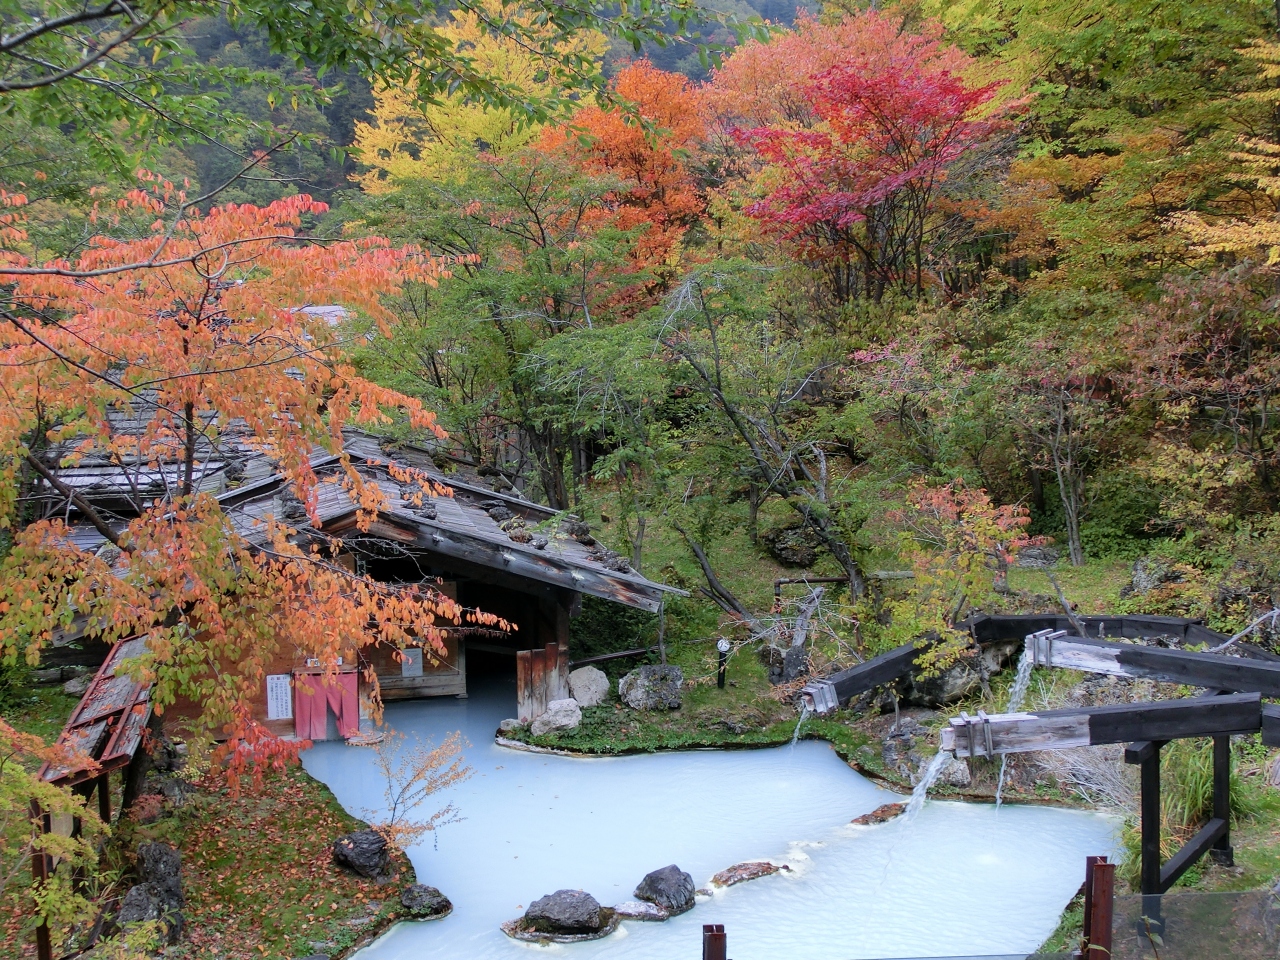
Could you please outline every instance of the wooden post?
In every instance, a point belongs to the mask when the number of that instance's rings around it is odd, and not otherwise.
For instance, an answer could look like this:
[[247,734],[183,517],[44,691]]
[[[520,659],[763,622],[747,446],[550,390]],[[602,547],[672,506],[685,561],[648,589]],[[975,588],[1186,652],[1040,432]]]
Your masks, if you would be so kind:
[[531,651],[522,650],[516,652],[517,682],[517,718],[522,723],[529,723],[533,718],[533,711],[531,681]]
[[1114,904],[1114,864],[1105,862],[1105,858],[1089,858],[1100,861],[1093,864],[1088,908],[1085,915],[1086,945],[1084,960],[1111,960]]
[[1125,751],[1125,762],[1140,765],[1140,806],[1141,828],[1140,865],[1140,890],[1143,895],[1158,895],[1163,893],[1161,882],[1161,851],[1160,751],[1164,741],[1144,741],[1131,744]]
[[111,821],[110,775],[104,772],[97,779],[99,815],[102,822],[109,825]]
[[[36,927],[37,960],[53,960],[50,932],[47,923],[43,921]],[[32,850],[32,868],[33,880],[37,883],[47,880],[49,875],[48,856],[38,850]],[[52,825],[49,815],[43,811],[36,802],[31,802],[31,818],[38,823],[39,832],[45,834],[49,833]]]
[[1085,945],[1089,943],[1091,932],[1091,928],[1094,874],[1094,869],[1097,863],[1105,863],[1108,859],[1104,856],[1086,856],[1086,873],[1084,885],[1083,933],[1082,938]]
[[723,924],[703,924],[703,960],[727,960],[727,940]]
[[1214,775],[1213,818],[1222,820],[1227,826],[1222,835],[1210,851],[1210,856],[1214,863],[1225,866],[1233,866],[1234,862],[1229,829],[1231,813],[1230,806],[1230,781],[1231,771],[1230,740],[1229,736],[1218,736],[1213,739],[1214,747]]
[[531,715],[530,720],[535,719],[546,712],[546,649],[535,649],[530,652],[530,665]]

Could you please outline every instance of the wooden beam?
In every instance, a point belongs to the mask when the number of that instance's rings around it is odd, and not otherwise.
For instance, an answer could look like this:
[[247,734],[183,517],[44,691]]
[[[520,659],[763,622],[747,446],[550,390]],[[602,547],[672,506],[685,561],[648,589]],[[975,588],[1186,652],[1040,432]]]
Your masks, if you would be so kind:
[[[1140,639],[1156,636],[1173,636],[1191,642],[1207,642],[1214,637],[1218,643],[1227,638],[1204,627],[1201,621],[1184,618],[1137,615],[1093,616],[1079,615],[1080,619],[1090,637],[1104,638]],[[987,643],[1005,640],[1019,640],[1031,633],[1044,630],[1055,631],[1064,629],[1074,633],[1074,628],[1069,618],[1059,614],[1003,615],[978,614],[962,622],[959,626],[966,627],[978,642]]]
[[942,748],[962,757],[979,756],[1147,740],[1160,741],[1190,737],[1210,737],[1255,732],[1262,727],[1262,707],[1260,695],[1253,693],[1042,712],[992,715],[980,719],[966,716],[951,719],[942,731]]
[[[1159,890],[1149,891],[1144,887],[1142,893],[1163,893],[1170,889],[1185,872],[1228,833],[1228,820],[1213,818],[1185,844],[1181,850],[1159,869]],[[1144,823],[1147,816],[1144,809]]]
[[1262,741],[1265,746],[1280,747],[1280,705],[1274,704],[1262,704]]
[[1036,642],[1035,660],[1044,665],[1117,676],[1141,678],[1235,692],[1256,692],[1269,697],[1280,697],[1280,664],[1257,660],[1068,636]]
[[671,592],[647,582],[587,569],[549,555],[528,551],[518,544],[499,545],[480,538],[467,537],[452,530],[423,524],[415,545],[426,551],[475,564],[493,570],[588,594],[652,612],[657,612],[662,604],[664,592]]
[[[835,674],[821,681],[814,681],[801,692],[811,712],[826,712],[822,705],[832,702],[832,694],[839,705],[847,704],[851,699],[867,691],[893,682],[909,673],[913,667],[917,658],[926,648],[913,643],[905,644],[887,653]],[[818,691],[819,686],[827,688]]]

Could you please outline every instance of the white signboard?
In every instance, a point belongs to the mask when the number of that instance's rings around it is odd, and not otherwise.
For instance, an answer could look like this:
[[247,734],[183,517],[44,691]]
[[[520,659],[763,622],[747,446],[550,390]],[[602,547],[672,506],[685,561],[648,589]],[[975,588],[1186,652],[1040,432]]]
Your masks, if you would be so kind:
[[402,664],[402,677],[423,677],[423,651],[419,648],[412,648],[401,651],[403,657]]
[[293,719],[293,712],[291,690],[291,677],[287,674],[267,675],[266,680],[267,704],[267,720],[273,720]]

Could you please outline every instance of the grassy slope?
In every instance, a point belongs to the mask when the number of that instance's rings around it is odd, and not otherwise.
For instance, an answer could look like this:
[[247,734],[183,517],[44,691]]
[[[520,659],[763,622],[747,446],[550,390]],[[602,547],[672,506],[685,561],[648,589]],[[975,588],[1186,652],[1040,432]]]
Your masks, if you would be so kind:
[[[155,823],[117,822],[105,858],[108,893],[118,897],[128,886],[129,853],[140,843],[153,838],[179,846],[184,858],[184,886],[188,900],[186,940],[164,952],[169,958],[295,958],[321,952],[334,956],[398,918],[400,888],[412,879],[412,870],[402,856],[393,860],[398,882],[382,885],[347,874],[333,865],[330,850],[334,838],[365,826],[342,809],[328,788],[296,768],[266,777],[262,790],[232,797],[223,783],[207,778],[179,809],[170,809]],[[15,728],[54,739],[77,701],[56,687],[36,688],[29,703],[5,716]],[[5,904],[0,911],[0,960],[34,957],[29,918],[19,904]]]

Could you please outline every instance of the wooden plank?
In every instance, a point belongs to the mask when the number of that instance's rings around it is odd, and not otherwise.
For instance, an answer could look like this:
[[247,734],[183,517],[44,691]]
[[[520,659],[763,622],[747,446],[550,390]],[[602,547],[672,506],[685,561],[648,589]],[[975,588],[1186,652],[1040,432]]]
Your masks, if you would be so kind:
[[132,677],[122,674],[90,686],[87,692],[84,707],[77,718],[77,723],[91,723],[98,719],[118,712],[134,702],[140,685]]
[[1272,747],[1280,747],[1280,705],[1274,704],[1262,704],[1262,741],[1264,745]]
[[[993,715],[988,718],[994,754],[1014,753],[1048,749],[1061,749],[1090,745],[1088,715],[1082,712],[1075,714],[1038,714],[1024,713]],[[958,718],[954,718],[942,729],[942,749],[953,752],[957,757],[987,756],[985,732],[982,724],[967,724]]]
[[1228,823],[1225,819],[1213,818],[1184,845],[1159,871],[1160,894],[1170,889],[1182,875],[1222,838],[1228,834]]
[[545,654],[548,667],[547,673],[548,691],[547,695],[548,703],[555,700],[570,699],[568,680],[568,656],[567,649],[562,647],[557,643],[550,643],[545,646]]
[[1048,665],[1110,675],[1142,678],[1236,692],[1257,692],[1269,697],[1280,697],[1280,664],[1257,660],[1073,637],[1063,637],[1039,645],[1042,653],[1047,652]]
[[545,713],[547,704],[546,697],[546,654],[545,649],[535,649],[530,652],[530,686],[531,720],[535,719]]
[[[1216,645],[1228,638],[1203,626],[1201,621],[1184,618],[1136,615],[1096,616],[1082,615],[1077,618],[1082,622],[1090,638],[1109,637],[1127,639],[1140,639],[1156,636],[1174,636],[1188,642]],[[981,614],[970,618],[962,623],[980,643],[1019,640],[1031,633],[1046,630],[1065,630],[1074,633],[1074,627],[1069,618],[1060,614],[1001,615]]]
[[517,718],[522,723],[529,723],[533,718],[532,713],[531,678],[531,651],[523,650],[516,653],[517,679]]
[[105,719],[92,724],[76,727],[63,733],[59,739],[60,745],[64,746],[69,755],[67,764],[42,768],[41,775],[47,782],[56,782],[83,772],[85,759],[94,759],[107,735],[107,723]]
[[110,742],[104,751],[101,760],[104,767],[127,764],[132,758],[141,744],[146,726],[151,716],[152,710],[149,700],[143,700],[133,706],[123,714]]
[[1261,697],[1257,694],[1230,695],[1046,712],[991,715],[981,722],[971,718],[952,718],[942,730],[942,749],[954,751],[957,756],[987,756],[987,731],[995,754],[1011,753],[1147,740],[1162,741],[1187,737],[1219,736],[1257,731],[1262,725]]
[[1255,732],[1261,727],[1261,698],[1256,692],[1212,697],[1107,706],[1089,709],[1090,744],[1120,743],[1138,740],[1169,740],[1187,737],[1203,737]]
[[917,657],[925,649],[913,643],[905,644],[889,652],[827,678],[835,687],[839,702],[843,705],[853,698],[876,687],[885,685],[906,675],[912,668]]

